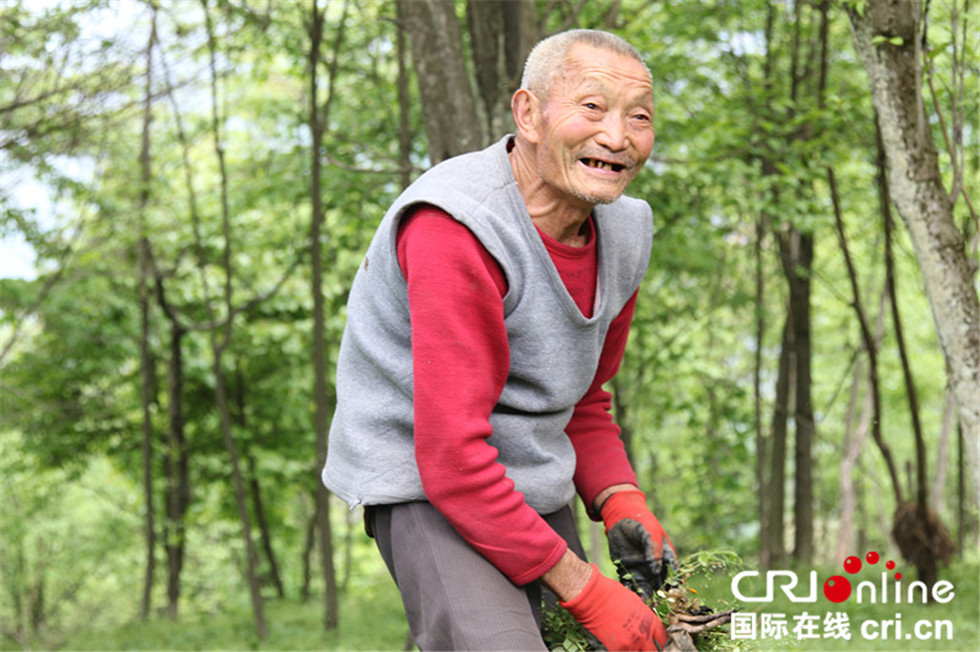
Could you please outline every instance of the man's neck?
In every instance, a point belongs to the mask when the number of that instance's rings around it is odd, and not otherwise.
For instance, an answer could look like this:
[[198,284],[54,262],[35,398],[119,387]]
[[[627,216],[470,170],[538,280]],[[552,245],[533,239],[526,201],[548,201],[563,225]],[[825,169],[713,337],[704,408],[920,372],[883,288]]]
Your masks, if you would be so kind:
[[509,153],[512,170],[528,212],[532,220],[539,229],[559,242],[572,246],[585,246],[587,242],[584,226],[594,206],[585,202],[570,202],[567,197],[558,194],[537,173],[528,146],[517,141]]

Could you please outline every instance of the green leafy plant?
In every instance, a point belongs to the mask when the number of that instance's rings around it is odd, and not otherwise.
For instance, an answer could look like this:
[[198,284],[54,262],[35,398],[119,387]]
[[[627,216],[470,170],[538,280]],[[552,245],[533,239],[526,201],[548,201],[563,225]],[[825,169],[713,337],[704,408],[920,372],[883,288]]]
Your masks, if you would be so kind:
[[[733,641],[728,635],[727,629],[719,627],[728,621],[729,611],[720,612],[703,604],[698,586],[718,575],[727,576],[742,567],[742,560],[732,551],[703,550],[679,560],[678,568],[669,575],[665,584],[648,603],[669,629],[677,631],[682,630],[689,632],[691,642],[699,651],[722,652],[745,649],[741,641]],[[543,608],[543,632],[546,645],[553,651],[581,652],[603,648],[565,609],[546,603]]]

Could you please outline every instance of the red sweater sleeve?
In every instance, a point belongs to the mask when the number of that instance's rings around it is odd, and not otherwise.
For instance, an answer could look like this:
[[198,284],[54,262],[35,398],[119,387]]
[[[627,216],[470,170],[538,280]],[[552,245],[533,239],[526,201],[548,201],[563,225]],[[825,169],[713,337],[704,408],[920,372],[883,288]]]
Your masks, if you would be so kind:
[[537,579],[560,559],[568,545],[527,503],[497,461],[497,450],[486,442],[492,433],[489,418],[505,384],[509,368],[509,351],[501,298],[507,293],[506,280],[497,262],[465,227],[435,208],[422,208],[406,219],[400,227],[397,246],[400,266],[407,280],[412,329],[415,447],[416,458],[426,498],[441,512],[465,540],[519,586]]

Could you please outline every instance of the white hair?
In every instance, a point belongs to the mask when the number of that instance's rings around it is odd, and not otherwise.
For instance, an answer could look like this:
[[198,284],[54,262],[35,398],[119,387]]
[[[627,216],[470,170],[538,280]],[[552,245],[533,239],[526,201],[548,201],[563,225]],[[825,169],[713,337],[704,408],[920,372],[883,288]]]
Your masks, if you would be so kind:
[[575,44],[581,43],[599,49],[607,50],[630,57],[642,64],[649,75],[649,70],[636,48],[620,37],[605,31],[585,29],[576,29],[558,33],[546,38],[536,44],[529,54],[525,63],[521,84],[521,88],[528,90],[540,97],[547,97],[557,76],[564,68],[568,53]]

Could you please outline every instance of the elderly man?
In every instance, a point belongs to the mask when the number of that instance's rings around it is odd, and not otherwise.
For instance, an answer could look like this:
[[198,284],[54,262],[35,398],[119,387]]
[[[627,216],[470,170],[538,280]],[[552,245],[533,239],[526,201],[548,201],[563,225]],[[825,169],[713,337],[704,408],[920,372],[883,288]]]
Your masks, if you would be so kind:
[[337,373],[338,401],[323,478],[326,486],[352,506],[365,505],[366,522],[402,595],[414,640],[423,649],[544,649],[540,631],[541,586],[551,590],[567,610],[608,648],[653,650],[667,642],[664,626],[639,596],[586,562],[569,505],[577,491],[591,517],[605,523],[613,558],[620,559],[636,586],[649,594],[661,584],[673,552],[669,539],[647,506],[610,413],[611,395],[602,388],[620,368],[640,282],[649,261],[653,222],[648,204],[622,195],[649,157],[654,143],[652,77],[635,48],[605,31],[575,30],[543,39],[528,56],[521,87],[511,99],[517,132],[484,150],[447,160],[421,176],[394,203],[380,225],[353,283]]

